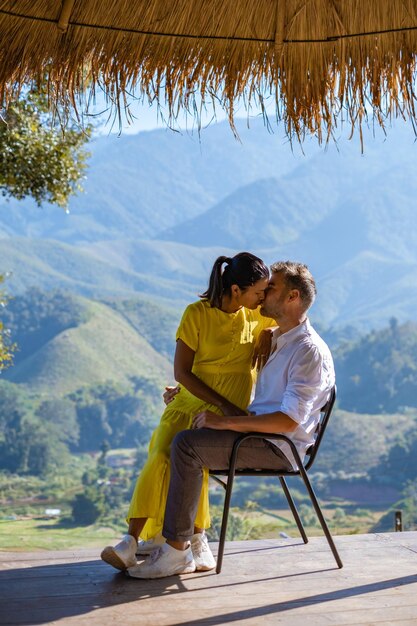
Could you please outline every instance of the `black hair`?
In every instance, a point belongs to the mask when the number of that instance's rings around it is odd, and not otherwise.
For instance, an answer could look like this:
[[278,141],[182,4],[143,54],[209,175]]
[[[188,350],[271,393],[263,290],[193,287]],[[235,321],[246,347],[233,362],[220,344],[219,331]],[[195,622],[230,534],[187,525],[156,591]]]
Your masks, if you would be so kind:
[[232,257],[221,256],[217,258],[213,266],[210,276],[208,289],[202,294],[199,297],[209,301],[212,307],[221,307],[222,297],[231,294],[231,286],[235,284],[243,291],[254,284],[260,279],[269,278],[270,273],[268,268],[261,259],[248,252],[241,252]]

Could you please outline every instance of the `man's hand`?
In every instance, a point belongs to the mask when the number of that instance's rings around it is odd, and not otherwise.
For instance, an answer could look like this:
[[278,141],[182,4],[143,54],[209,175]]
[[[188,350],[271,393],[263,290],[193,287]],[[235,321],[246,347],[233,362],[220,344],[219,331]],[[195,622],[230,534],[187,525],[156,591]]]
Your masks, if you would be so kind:
[[167,386],[165,387],[165,391],[163,394],[163,399],[165,404],[168,405],[175,397],[179,392],[181,387],[177,386],[175,387],[171,386]]
[[257,371],[260,371],[268,360],[270,353],[273,334],[274,328],[267,328],[262,331],[259,336],[255,346],[253,355],[252,360],[252,367],[256,367]]
[[222,416],[218,414],[208,410],[206,410],[196,415],[193,419],[192,428],[196,429],[198,428],[223,429],[222,424]]
[[206,410],[196,415],[193,419],[192,428],[206,428],[218,430],[229,430],[237,432],[285,433],[293,432],[298,427],[298,423],[287,415],[279,411],[267,414],[256,415],[252,414],[230,416],[230,417],[222,415]]

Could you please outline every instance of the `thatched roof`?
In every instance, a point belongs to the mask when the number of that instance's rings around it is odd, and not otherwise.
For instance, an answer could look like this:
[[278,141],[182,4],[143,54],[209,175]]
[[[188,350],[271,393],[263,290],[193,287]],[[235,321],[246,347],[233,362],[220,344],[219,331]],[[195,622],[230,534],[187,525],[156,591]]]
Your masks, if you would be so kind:
[[204,103],[213,101],[226,109],[232,123],[236,99],[244,98],[247,105],[262,103],[267,96],[274,101],[278,118],[283,119],[289,136],[312,132],[325,139],[342,116],[353,125],[359,125],[365,115],[373,115],[379,123],[399,114],[416,119],[414,90],[415,63],[417,48],[417,2],[413,0],[63,0],[0,0],[0,88],[5,98],[15,97],[18,86],[47,75],[51,91],[62,101],[68,98],[75,100],[88,89],[100,85],[113,102],[123,102],[123,95],[132,93],[153,100],[162,99],[173,117],[184,107],[198,115],[201,94]]

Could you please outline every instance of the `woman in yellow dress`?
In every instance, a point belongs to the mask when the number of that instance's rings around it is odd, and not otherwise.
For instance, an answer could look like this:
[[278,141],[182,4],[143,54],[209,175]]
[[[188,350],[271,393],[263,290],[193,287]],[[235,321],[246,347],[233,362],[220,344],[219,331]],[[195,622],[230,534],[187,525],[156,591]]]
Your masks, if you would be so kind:
[[[138,478],[131,501],[127,518],[129,525],[128,533],[117,546],[105,548],[101,555],[103,560],[119,569],[125,569],[136,564],[137,539],[141,537],[139,553],[144,554],[149,553],[147,547],[162,529],[169,479],[169,463],[171,442],[177,433],[190,427],[194,416],[198,413],[208,409],[224,415],[234,415],[248,406],[253,382],[252,365],[254,345],[262,330],[277,323],[261,316],[258,307],[263,301],[269,278],[269,269],[258,257],[243,251],[232,258],[221,256],[214,263],[207,291],[200,296],[200,300],[189,305],[183,314],[176,336],[176,348],[174,360],[174,375],[179,385],[179,391],[168,404],[150,441],[148,458]],[[208,474],[204,482],[195,523],[195,533],[201,535],[210,524],[208,501]],[[207,563],[201,563],[201,569],[209,569]]]

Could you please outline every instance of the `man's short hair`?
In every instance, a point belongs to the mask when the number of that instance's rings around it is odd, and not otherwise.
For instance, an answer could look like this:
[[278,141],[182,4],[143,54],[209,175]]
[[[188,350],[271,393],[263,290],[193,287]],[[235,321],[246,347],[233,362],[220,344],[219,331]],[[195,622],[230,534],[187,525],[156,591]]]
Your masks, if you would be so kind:
[[291,289],[296,289],[299,291],[301,300],[306,310],[310,308],[314,301],[317,291],[315,281],[307,265],[301,263],[289,261],[280,261],[271,265],[271,272],[274,273],[279,272],[283,274],[286,285]]

